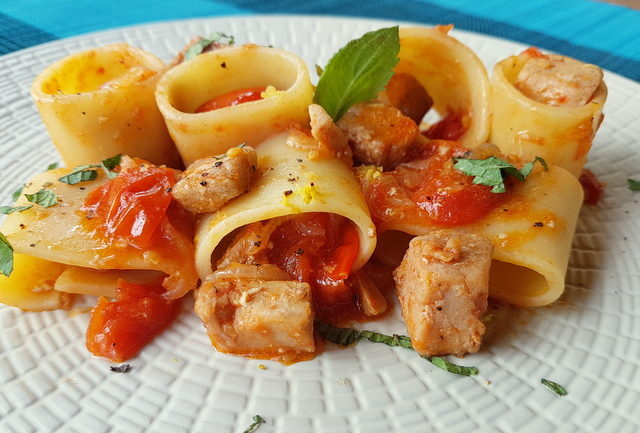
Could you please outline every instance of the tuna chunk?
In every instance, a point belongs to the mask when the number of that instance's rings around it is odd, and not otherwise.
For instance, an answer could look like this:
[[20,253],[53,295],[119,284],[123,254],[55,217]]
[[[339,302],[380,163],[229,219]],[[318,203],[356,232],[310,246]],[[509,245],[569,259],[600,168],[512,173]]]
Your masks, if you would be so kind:
[[416,150],[416,138],[419,132],[418,127],[414,121],[404,115],[395,107],[378,102],[367,102],[352,106],[337,123],[338,127],[346,133],[355,158],[361,163],[393,168],[401,162],[410,158]]
[[242,148],[236,147],[231,149],[223,156],[207,158],[196,161],[182,173],[179,180],[172,189],[172,195],[182,206],[194,214],[215,212],[230,200],[249,190],[253,175],[256,169],[256,154],[253,148],[246,146]]
[[307,359],[315,353],[315,345],[313,331],[313,315],[310,286],[306,283],[295,281],[272,281],[245,279],[220,279],[214,274],[203,283],[196,295],[195,310],[205,325],[212,343],[218,351],[250,357],[277,360],[283,362],[292,362],[303,359]]
[[587,64],[566,57],[555,55],[545,55],[547,56],[529,58],[518,74],[514,85],[526,96],[536,101],[553,106],[572,107],[581,107],[591,100],[603,77],[602,70],[595,65]]
[[454,354],[458,356],[478,352],[486,328],[480,318],[487,308],[489,271],[493,247],[489,241],[477,235],[437,231],[412,239],[400,266],[393,272],[402,312],[414,349],[422,355],[428,356]]
[[395,73],[388,83],[384,91],[380,93],[379,98],[382,102],[393,106],[399,109],[403,115],[412,119],[416,124],[420,123],[433,104],[433,100],[424,88],[416,78],[409,74],[403,73]]
[[352,165],[352,152],[348,144],[348,139],[345,133],[335,125],[332,119],[321,105],[311,104],[308,109],[310,117],[311,135],[319,142],[321,146],[328,150],[329,152],[345,162],[350,166]]

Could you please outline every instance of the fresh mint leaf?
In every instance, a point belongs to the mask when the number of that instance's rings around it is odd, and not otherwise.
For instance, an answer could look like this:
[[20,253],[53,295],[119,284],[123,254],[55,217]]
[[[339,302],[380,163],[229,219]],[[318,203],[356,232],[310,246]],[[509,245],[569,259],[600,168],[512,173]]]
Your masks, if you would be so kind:
[[629,178],[627,180],[628,186],[631,191],[640,191],[640,181]]
[[253,418],[253,423],[242,433],[252,433],[256,431],[260,426],[262,424],[267,422],[259,415],[255,415]]
[[541,383],[543,384],[553,391],[556,395],[560,396],[564,396],[568,394],[565,388],[557,383],[546,379],[545,378],[541,378]]
[[340,119],[349,108],[354,104],[372,99],[383,89],[393,74],[393,69],[397,63],[400,47],[398,26],[394,26],[367,33],[360,38],[350,42],[336,53],[329,61],[320,77],[314,96],[314,102],[322,106],[335,122]]
[[10,214],[17,211],[21,212],[25,210],[29,209],[34,206],[32,205],[29,205],[25,206],[15,206],[17,207],[11,206],[0,206],[0,214]]
[[39,191],[33,194],[24,194],[28,201],[38,204],[46,208],[56,205],[58,201],[56,194],[51,190],[43,188]]
[[1,232],[0,234],[0,273],[8,277],[11,273],[14,265],[13,248],[11,244]]
[[58,163],[56,162],[49,164],[47,168],[47,171],[55,169],[58,167]]
[[74,185],[81,182],[90,181],[97,179],[98,174],[97,170],[93,169],[89,169],[85,168],[86,169],[77,170],[77,169],[73,171],[67,175],[58,178],[59,181],[70,185]]
[[108,170],[113,170],[119,165],[120,165],[122,157],[122,154],[119,154],[112,157],[105,159],[102,161],[102,165]]
[[[316,322],[316,328],[322,337],[329,341],[343,346],[347,346],[357,342],[363,338],[375,343],[382,343],[391,346],[398,346],[413,350],[410,338],[406,336],[395,334],[391,336],[367,330],[359,330],[348,328],[338,328],[322,322]],[[420,356],[434,365],[451,373],[468,376],[478,374],[478,369],[474,367],[460,366],[452,363],[441,357],[435,357]]]
[[[228,45],[232,45],[235,43],[235,39],[232,35],[228,35],[224,33],[220,32],[214,32],[207,38],[203,38],[192,46],[187,50],[184,56],[185,61],[191,60],[204,51],[209,46],[214,43],[227,43]],[[226,38],[226,42],[222,41]]]
[[22,186],[12,193],[12,197],[13,201],[16,201],[22,194],[23,188],[24,190],[24,185]]
[[522,182],[528,177],[532,170],[535,162],[539,162],[547,171],[548,167],[545,160],[537,156],[533,161],[526,164],[519,170],[510,163],[494,156],[483,159],[454,158],[454,168],[462,172],[467,175],[474,176],[473,183],[492,187],[491,192],[496,193],[503,193],[507,191],[504,182],[504,175],[508,174],[513,176]]

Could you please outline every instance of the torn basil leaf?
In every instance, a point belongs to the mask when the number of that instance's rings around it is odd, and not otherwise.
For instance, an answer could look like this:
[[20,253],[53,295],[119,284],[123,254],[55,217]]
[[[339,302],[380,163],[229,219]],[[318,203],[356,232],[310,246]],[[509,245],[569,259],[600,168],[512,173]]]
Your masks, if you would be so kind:
[[[367,330],[357,330],[349,328],[338,328],[322,322],[316,322],[316,328],[322,337],[329,341],[343,346],[347,346],[357,342],[363,338],[375,343],[382,343],[391,346],[398,346],[413,350],[410,338],[406,336],[395,334],[391,336]],[[420,356],[436,366],[454,374],[469,376],[478,374],[478,369],[475,367],[460,366],[452,363],[441,357],[432,357]]]
[[354,104],[372,99],[381,91],[393,75],[393,69],[399,60],[398,55],[400,48],[398,25],[373,31],[365,34],[360,38],[351,41],[332,56],[321,75],[317,85],[314,97],[314,102],[322,106],[335,122],[339,120],[347,111]]
[[28,201],[38,204],[46,208],[56,205],[58,201],[56,194],[51,190],[43,188],[39,191],[33,194],[24,194]]
[[89,169],[85,168],[86,169],[77,170],[77,169],[73,171],[67,175],[58,178],[59,181],[70,185],[74,185],[81,182],[87,181],[91,181],[96,179],[98,175],[97,170],[93,169]]
[[628,186],[631,191],[640,191],[640,181],[629,178],[627,178],[627,182]]
[[5,234],[0,233],[0,273],[8,277],[11,273],[13,269],[14,263],[13,251],[13,247],[4,235]]
[[259,427],[262,424],[267,422],[259,415],[254,415],[253,418],[253,423],[242,433],[252,433],[256,431]]
[[24,190],[24,185],[22,186],[12,193],[12,197],[13,201],[16,201],[22,194],[23,188]]
[[[214,43],[227,43],[228,45],[232,45],[235,43],[235,39],[232,35],[228,35],[224,33],[220,32],[214,32],[207,38],[203,38],[199,41],[193,45],[185,52],[184,58],[185,62],[194,58],[198,55],[202,53],[207,47]],[[226,38],[226,42],[222,41]]]
[[540,380],[542,384],[543,384],[551,390],[557,395],[560,396],[564,396],[568,394],[565,388],[557,383],[546,379],[545,378],[541,378]]
[[20,212],[31,208],[34,205],[28,205],[26,206],[0,206],[0,214],[10,214],[14,212],[19,211]]
[[108,170],[113,170],[119,165],[120,165],[122,157],[122,154],[118,154],[114,156],[106,159],[102,160],[102,165]]
[[504,175],[507,174],[514,176],[520,181],[524,181],[532,171],[534,163],[539,162],[547,171],[548,167],[546,161],[539,157],[528,163],[519,170],[510,163],[494,156],[483,159],[453,158],[454,164],[454,168],[467,175],[474,177],[473,184],[478,184],[492,187],[491,193],[503,193],[507,191],[504,182]]

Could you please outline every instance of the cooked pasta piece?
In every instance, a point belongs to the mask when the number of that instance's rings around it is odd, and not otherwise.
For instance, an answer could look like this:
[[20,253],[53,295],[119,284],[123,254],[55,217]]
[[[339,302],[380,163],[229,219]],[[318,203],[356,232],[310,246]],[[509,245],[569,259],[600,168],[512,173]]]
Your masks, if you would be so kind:
[[155,56],[145,51],[123,44],[113,44],[68,56],[50,66],[37,77],[32,86],[31,93],[53,142],[67,165],[72,166],[96,162],[120,153],[142,158],[157,164],[166,164],[171,167],[181,167],[181,161],[156,104],[154,94],[156,85],[166,66]]
[[539,155],[549,163],[566,169],[576,177],[580,176],[595,134],[602,120],[602,111],[607,95],[607,89],[602,79],[602,72],[595,66],[582,63],[568,57],[544,55],[535,49],[529,49],[517,56],[511,56],[495,65],[491,81],[491,94],[493,109],[490,141],[498,146],[503,153],[527,161]]
[[[183,226],[188,219],[186,212],[172,206],[167,207],[167,216],[152,209],[159,205],[157,195],[145,194],[152,200],[145,203],[136,201],[135,188],[143,187],[138,196],[145,200],[144,185],[158,192],[160,177],[154,176],[149,164],[123,160],[123,168],[118,176],[108,185],[106,175],[100,170],[96,179],[73,185],[62,182],[58,179],[71,173],[72,169],[60,168],[37,175],[25,186],[24,194],[32,194],[44,189],[56,195],[58,203],[49,207],[35,205],[29,209],[8,215],[1,229],[16,252],[63,264],[95,269],[114,269],[155,270],[167,275],[163,282],[168,297],[175,298],[180,297],[196,286],[197,278],[193,264],[193,246],[190,236],[191,228]],[[133,182],[134,190],[121,184],[124,195],[116,196],[115,182],[126,182],[131,175],[135,180],[136,173],[140,173],[137,183]],[[113,230],[116,235],[127,223],[131,224],[132,234],[121,238],[108,234]],[[94,198],[104,198],[102,210],[86,206],[93,193]],[[146,212],[145,217],[149,224],[155,221],[157,226],[145,228],[136,215],[141,210]],[[17,201],[17,205],[29,205],[24,195]],[[119,205],[113,207],[111,200]]]
[[460,140],[465,147],[474,148],[486,142],[489,134],[491,107],[489,99],[489,81],[485,67],[472,50],[448,34],[452,26],[437,26],[433,28],[415,27],[401,28],[399,61],[394,72],[412,75],[419,82],[433,101],[433,108],[442,118],[436,133],[431,133],[431,138]]
[[[229,148],[245,143],[255,146],[272,134],[286,130],[293,123],[307,124],[309,119],[307,109],[312,102],[313,90],[306,64],[298,57],[288,52],[276,49],[249,44],[247,45],[221,48],[209,53],[202,54],[173,68],[165,74],[158,84],[156,91],[157,103],[186,166],[199,159],[225,153]],[[203,104],[223,96],[228,100],[219,109],[203,112],[196,112]],[[230,99],[226,97],[250,88],[255,95],[248,102],[238,103],[238,96]]]

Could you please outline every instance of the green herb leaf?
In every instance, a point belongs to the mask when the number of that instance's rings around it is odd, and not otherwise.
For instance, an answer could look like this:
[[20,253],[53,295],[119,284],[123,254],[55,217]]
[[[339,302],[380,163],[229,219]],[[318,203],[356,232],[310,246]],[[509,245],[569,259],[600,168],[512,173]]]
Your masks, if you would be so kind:
[[462,172],[467,175],[474,176],[473,183],[492,187],[491,193],[503,193],[507,190],[504,184],[504,175],[509,174],[517,178],[518,180],[523,181],[528,177],[532,170],[535,162],[539,162],[547,171],[548,167],[546,161],[539,157],[528,163],[521,169],[519,170],[510,163],[494,156],[491,156],[485,159],[477,159],[453,158],[454,162],[454,168]]
[[[316,322],[316,328],[322,337],[329,341],[343,346],[347,346],[357,342],[363,338],[375,343],[382,343],[391,346],[398,346],[413,350],[410,338],[406,336],[395,334],[391,336],[367,330],[357,330],[349,328],[338,328],[322,322]],[[466,376],[478,374],[478,369],[475,367],[460,366],[452,363],[441,357],[432,357],[420,356],[436,366],[452,373]]]
[[394,67],[398,61],[398,55],[400,47],[398,26],[394,26],[367,33],[360,38],[350,42],[336,53],[329,61],[320,77],[314,96],[314,102],[322,106],[335,122],[340,119],[349,108],[354,104],[372,99],[382,90],[392,76]]
[[459,366],[461,365],[454,364],[441,357],[435,356],[427,358],[431,363],[440,368],[451,373],[468,376],[473,375],[477,375],[479,372],[477,368],[475,367]]
[[628,178],[627,180],[628,186],[631,191],[640,191],[640,181]]
[[228,35],[224,33],[220,32],[214,32],[207,38],[203,38],[195,44],[188,49],[185,54],[184,59],[186,61],[190,60],[200,54],[205,49],[209,46],[214,43],[224,43],[222,39],[227,39],[226,43],[232,46],[235,42],[235,38],[231,35]]
[[55,169],[58,167],[58,163],[56,162],[49,164],[47,168],[47,171]]
[[56,194],[51,190],[43,188],[39,191],[33,194],[24,194],[28,201],[38,204],[46,208],[56,205],[58,201]]
[[21,212],[30,208],[34,206],[32,205],[29,205],[25,206],[16,206],[18,207],[10,206],[0,206],[0,214],[10,214],[17,211]]
[[97,170],[93,169],[85,169],[87,168],[79,170],[76,169],[67,175],[63,176],[58,179],[59,181],[70,185],[74,185],[81,182],[90,181],[97,179],[98,174]]
[[321,77],[324,72],[324,70],[321,66],[316,63],[315,66],[315,70],[318,77]]
[[8,277],[11,273],[13,269],[14,260],[13,255],[13,248],[10,243],[2,233],[0,233],[0,273]]
[[122,154],[118,154],[114,156],[103,160],[102,162],[102,166],[106,168],[108,170],[113,170],[119,165],[120,165],[122,157]]
[[564,396],[568,394],[565,388],[557,383],[546,379],[545,378],[541,378],[540,380],[542,384],[543,384],[553,391],[555,394],[560,396]]
[[254,432],[258,429],[261,424],[266,423],[266,421],[259,415],[255,415],[253,418],[253,423],[242,433],[250,433]]
[[22,194],[23,188],[24,190],[24,185],[22,186],[12,193],[12,197],[13,201],[16,201]]

